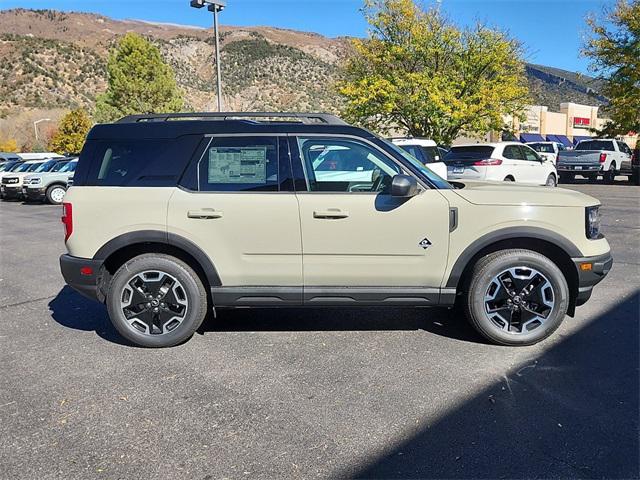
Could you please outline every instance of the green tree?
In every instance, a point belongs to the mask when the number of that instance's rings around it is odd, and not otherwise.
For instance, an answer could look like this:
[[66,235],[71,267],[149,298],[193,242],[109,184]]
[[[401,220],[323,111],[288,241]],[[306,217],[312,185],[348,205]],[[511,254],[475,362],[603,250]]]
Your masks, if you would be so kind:
[[140,35],[128,33],[121,39],[116,47],[110,52],[107,67],[108,89],[97,98],[95,117],[98,122],[109,122],[126,115],[135,114],[171,112],[180,111],[183,107],[183,100],[182,93],[176,83],[173,70],[163,60],[158,49]]
[[613,10],[608,12],[602,22],[594,15],[587,19],[592,33],[585,46],[584,54],[592,60],[591,68],[605,81],[603,92],[610,100],[607,110],[611,118],[600,133],[604,135],[612,135],[625,134],[631,131],[640,133],[640,0],[619,0]]
[[77,109],[69,112],[61,119],[59,126],[49,142],[48,147],[50,151],[61,153],[79,153],[82,149],[87,135],[93,123],[87,112],[83,109]]
[[354,53],[347,63],[339,90],[346,99],[345,116],[352,121],[382,132],[399,128],[414,136],[429,137],[440,143],[449,144],[461,133],[480,134],[505,128],[504,115],[521,116],[528,99],[528,89],[520,45],[505,34],[478,24],[471,28],[459,29],[443,16],[437,7],[424,10],[411,0],[365,0],[364,14],[370,26],[369,38],[353,41]]

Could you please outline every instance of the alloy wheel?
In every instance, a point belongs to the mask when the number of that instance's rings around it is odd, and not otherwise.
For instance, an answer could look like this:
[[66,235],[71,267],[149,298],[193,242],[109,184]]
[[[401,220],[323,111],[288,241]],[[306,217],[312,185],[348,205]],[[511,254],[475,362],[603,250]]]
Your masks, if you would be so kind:
[[130,327],[142,333],[153,335],[162,335],[170,332],[180,325],[186,317],[189,305],[185,289],[181,283],[173,276],[165,272],[154,270],[139,273],[133,276],[125,285],[121,292],[120,303],[123,314]]
[[504,270],[492,278],[486,291],[484,299],[485,312],[489,319],[499,328],[511,334],[526,334],[542,326],[549,318],[555,306],[555,296],[553,288],[548,279],[539,271],[533,268],[525,266],[519,266]]

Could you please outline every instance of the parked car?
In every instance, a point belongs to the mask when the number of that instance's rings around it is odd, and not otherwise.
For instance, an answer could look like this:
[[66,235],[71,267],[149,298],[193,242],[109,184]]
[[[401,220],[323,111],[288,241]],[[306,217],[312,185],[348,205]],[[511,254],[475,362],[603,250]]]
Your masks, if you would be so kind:
[[631,150],[625,143],[614,139],[580,140],[573,151],[566,151],[560,153],[557,165],[561,181],[566,182],[572,181],[578,173],[592,181],[596,181],[598,176],[602,176],[605,182],[612,183],[617,175],[632,176],[631,159]]
[[24,162],[20,159],[15,159],[17,160],[8,160],[4,162],[0,163],[0,179],[2,175],[4,173],[6,173],[12,171],[13,169],[18,167],[18,166]]
[[60,158],[64,158],[64,156],[56,153],[50,152],[29,152],[25,153],[21,153],[17,154],[21,159],[25,161],[36,160],[44,160]]
[[505,181],[536,185],[556,186],[558,178],[556,168],[552,161],[542,157],[531,148],[518,142],[501,142],[497,143],[473,144],[453,146],[444,159],[448,169],[448,178],[458,180]]
[[[60,258],[62,274],[69,285],[85,295],[105,303],[112,322],[123,336],[141,346],[162,347],[182,343],[196,331],[208,311],[229,307],[328,306],[452,306],[459,301],[472,325],[492,342],[508,345],[529,345],[548,337],[575,308],[589,299],[593,286],[603,279],[613,264],[608,243],[599,230],[599,201],[580,192],[513,185],[480,184],[461,180],[454,186],[433,173],[413,157],[391,143],[328,114],[241,114],[185,114],[129,116],[114,124],[102,124],[92,127],[62,207],[67,253]],[[373,173],[367,181],[323,179],[317,158],[329,151],[336,166],[356,164]],[[267,117],[270,121],[242,121]]]
[[546,142],[527,142],[526,145],[527,145],[537,152],[540,156],[545,157],[549,160],[553,161],[556,164],[559,152],[567,150],[566,149],[565,145],[559,142],[548,141]]
[[392,142],[417,159],[427,167],[444,179],[447,179],[447,166],[442,161],[442,154],[436,143],[432,140],[419,138],[393,138]]
[[48,172],[35,173],[25,176],[23,183],[23,198],[32,201],[46,201],[51,204],[61,204],[67,188],[67,182],[69,174],[74,171],[77,164],[77,159],[73,158],[66,158],[56,163]]
[[22,196],[22,184],[23,178],[29,173],[34,172],[46,162],[40,160],[35,160],[31,161],[26,161],[13,168],[10,172],[6,172],[0,176],[0,197],[3,199],[20,199]]
[[633,152],[632,159],[632,171],[631,182],[636,185],[640,185],[640,146],[636,144],[636,147]]

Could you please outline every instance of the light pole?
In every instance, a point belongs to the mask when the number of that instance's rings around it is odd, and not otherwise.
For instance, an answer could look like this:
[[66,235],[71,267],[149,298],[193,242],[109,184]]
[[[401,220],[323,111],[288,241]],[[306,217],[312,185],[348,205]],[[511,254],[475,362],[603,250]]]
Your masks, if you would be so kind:
[[33,122],[35,135],[36,142],[38,142],[39,141],[38,124],[42,122],[48,121],[52,121],[51,120],[50,118],[43,118]]
[[218,13],[224,9],[226,5],[226,0],[191,0],[190,5],[194,8],[203,8],[206,4],[208,10],[213,13],[214,22],[213,23],[215,49],[216,67],[217,89],[217,97],[218,111],[222,112],[222,96],[221,75],[218,24]]

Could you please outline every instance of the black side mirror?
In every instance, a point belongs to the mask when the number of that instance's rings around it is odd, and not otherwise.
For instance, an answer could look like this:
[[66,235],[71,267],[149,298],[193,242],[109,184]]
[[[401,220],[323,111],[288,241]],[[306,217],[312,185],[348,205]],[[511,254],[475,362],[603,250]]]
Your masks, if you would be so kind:
[[414,177],[407,175],[402,174],[398,174],[393,177],[391,187],[391,196],[407,198],[415,196],[418,192],[418,186],[417,181]]

